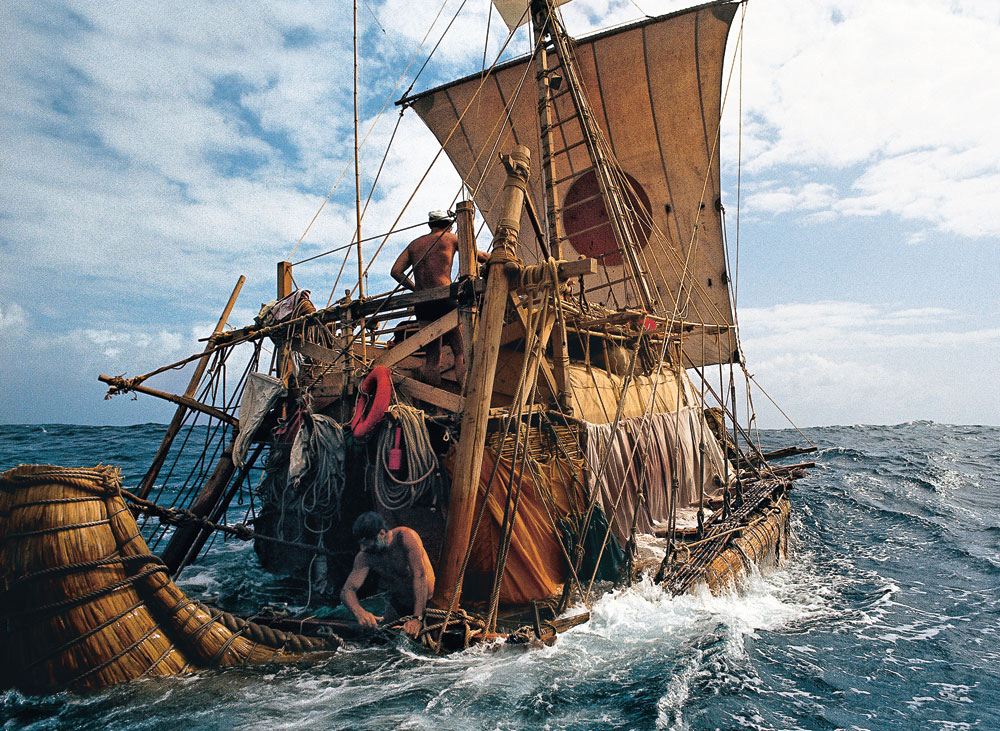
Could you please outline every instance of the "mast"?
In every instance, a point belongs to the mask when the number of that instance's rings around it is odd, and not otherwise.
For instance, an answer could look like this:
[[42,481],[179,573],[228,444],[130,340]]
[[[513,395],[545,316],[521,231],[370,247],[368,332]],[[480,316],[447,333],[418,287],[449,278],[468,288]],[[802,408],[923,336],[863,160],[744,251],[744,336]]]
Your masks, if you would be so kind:
[[[548,0],[533,0],[531,7],[532,26],[538,61],[537,85],[538,91],[538,106],[542,155],[541,166],[545,195],[548,251],[555,260],[562,259],[562,244],[564,237],[558,191],[556,187],[555,157],[557,153],[554,148],[553,127],[556,115],[553,100],[552,89],[561,87],[562,78],[549,67],[546,34],[550,32],[548,23],[553,11]],[[566,325],[561,308],[557,308],[556,336],[553,341],[554,376],[558,390],[558,399],[564,412],[569,413],[573,410],[568,397],[567,380],[568,359]],[[556,60],[558,68],[559,58],[557,53]],[[561,296],[557,290],[555,296]]]
[[354,167],[356,187],[356,229],[359,299],[364,299],[363,267],[361,225],[360,186],[359,160],[358,119],[358,75],[357,0],[354,0],[353,11],[353,51],[354,55],[353,98],[354,122]]
[[527,147],[517,146],[504,162],[508,172],[502,203],[504,213],[493,241],[491,257],[486,266],[486,287],[479,324],[476,330],[475,356],[467,376],[464,391],[465,407],[462,411],[461,421],[444,546],[432,602],[440,607],[456,607],[460,598],[466,558],[473,530],[474,510],[481,472],[486,439],[486,430],[510,283],[509,277],[520,270],[513,254],[519,232],[522,207],[529,175],[530,152]]
[[[358,45],[357,22],[357,0],[353,2],[353,62],[354,66],[353,83],[354,139],[354,161],[356,204],[356,229],[358,280],[358,299],[364,301],[363,263],[361,221],[359,157],[359,124],[358,101]],[[367,361],[365,329],[362,321],[360,336],[362,356],[362,363]]]
[[[531,12],[539,63],[538,81],[541,146],[543,153],[542,169],[547,203],[549,247],[557,259],[564,239],[561,228],[561,212],[556,190],[555,157],[568,153],[576,144],[554,150],[553,131],[573,118],[577,119],[601,192],[616,241],[633,279],[638,297],[648,313],[653,311],[654,298],[637,256],[639,248],[634,226],[628,215],[628,206],[611,158],[604,148],[594,115],[583,89],[570,47],[570,40],[559,16],[550,0],[531,0]],[[575,112],[570,118],[553,120],[554,112],[552,86],[564,83],[567,88],[558,95],[569,94]],[[548,67],[548,48],[554,52],[556,64]],[[557,69],[562,69],[563,77],[556,75]],[[576,171],[577,176],[588,171]]]

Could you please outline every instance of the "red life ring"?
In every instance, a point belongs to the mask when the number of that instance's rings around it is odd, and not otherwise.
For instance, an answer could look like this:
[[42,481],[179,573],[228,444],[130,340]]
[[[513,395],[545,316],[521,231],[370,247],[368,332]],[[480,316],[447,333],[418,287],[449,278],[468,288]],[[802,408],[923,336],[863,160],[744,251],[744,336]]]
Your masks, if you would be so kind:
[[350,424],[353,433],[356,438],[365,438],[371,434],[375,427],[382,419],[390,403],[392,392],[391,372],[386,366],[375,366],[363,381],[352,420]]

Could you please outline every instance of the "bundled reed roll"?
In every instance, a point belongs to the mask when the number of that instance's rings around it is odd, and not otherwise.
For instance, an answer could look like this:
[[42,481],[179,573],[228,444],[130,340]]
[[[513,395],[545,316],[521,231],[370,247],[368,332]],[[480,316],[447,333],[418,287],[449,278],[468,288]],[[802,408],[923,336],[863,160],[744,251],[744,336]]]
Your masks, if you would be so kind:
[[121,494],[119,469],[108,466],[84,469],[23,465],[0,475],[0,684],[29,693],[96,689],[145,676],[166,676],[201,668],[270,661],[331,647],[328,641],[277,632],[209,609],[188,598],[174,585],[161,561],[150,552]]
[[760,519],[750,524],[736,537],[731,540],[723,551],[719,553],[705,569],[704,578],[713,594],[719,594],[749,572],[752,565],[757,567],[774,566],[787,551],[788,527],[790,512],[790,504],[787,496],[782,496],[776,503],[768,508]]

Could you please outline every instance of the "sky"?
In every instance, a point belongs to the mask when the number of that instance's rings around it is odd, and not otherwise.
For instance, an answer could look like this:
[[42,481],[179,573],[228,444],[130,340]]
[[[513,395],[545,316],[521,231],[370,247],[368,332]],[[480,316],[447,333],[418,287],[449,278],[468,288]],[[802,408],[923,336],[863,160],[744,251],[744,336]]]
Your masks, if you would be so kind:
[[[350,242],[354,229],[352,21],[350,3],[304,2],[125,3],[8,0],[0,5],[0,405],[0,423],[124,424],[169,421],[174,407],[149,396],[105,398],[98,374],[135,375],[199,351],[241,273],[248,278],[229,323],[239,328],[275,295],[275,262],[298,261]],[[737,60],[722,122],[722,180],[743,350],[754,381],[753,402],[761,427],[787,426],[771,399],[799,426],[908,422],[1000,424],[1000,139],[995,131],[1000,112],[1000,5],[993,0],[749,0],[738,50],[739,12],[726,53]],[[435,158],[437,143],[411,111],[401,116],[393,104],[412,83],[415,91],[476,71],[495,58],[507,33],[485,0],[467,0],[427,65],[425,59],[462,2],[439,0],[361,0],[358,11],[362,196],[383,167],[362,224],[362,236],[423,222],[428,210],[447,206],[459,188],[458,178],[442,155],[411,200],[414,185]],[[575,0],[562,8],[567,27],[575,35],[685,7],[679,2]],[[295,268],[296,281],[322,306],[331,297],[342,259],[328,256]],[[369,271],[368,292],[389,290],[388,267],[414,232],[394,235]],[[147,385],[176,393],[186,386],[187,374],[171,371]],[[356,282],[357,263],[351,260],[336,287],[336,298]],[[505,54],[525,53],[529,40],[522,29]]]

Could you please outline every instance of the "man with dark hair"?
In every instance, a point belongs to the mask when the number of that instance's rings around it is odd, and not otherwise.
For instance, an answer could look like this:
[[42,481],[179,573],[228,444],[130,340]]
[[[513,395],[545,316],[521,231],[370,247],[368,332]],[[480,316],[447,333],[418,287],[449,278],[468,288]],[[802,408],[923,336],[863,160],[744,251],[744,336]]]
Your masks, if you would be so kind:
[[[428,215],[428,222],[431,232],[412,241],[396,260],[391,270],[391,276],[405,288],[415,291],[420,291],[445,286],[451,283],[451,272],[455,254],[458,248],[458,237],[450,231],[455,218],[448,211],[431,211]],[[414,312],[421,328],[440,318],[457,307],[453,301],[443,300],[417,304]],[[440,337],[427,345],[422,378],[427,384],[440,385]],[[456,379],[461,386],[464,382],[465,368],[461,331],[457,326],[445,335],[453,353]],[[477,251],[477,258],[480,263],[487,261],[490,256],[484,252]],[[405,273],[409,267],[413,267],[413,280]]]
[[413,616],[403,626],[404,632],[415,638],[420,631],[427,600],[433,594],[435,578],[432,566],[418,534],[410,528],[402,526],[389,530],[381,516],[374,512],[365,512],[356,519],[352,531],[361,548],[354,561],[353,567],[341,591],[341,600],[363,627],[374,628],[381,619],[363,608],[358,600],[357,593],[371,569],[377,574],[390,595],[390,603],[384,620],[390,623],[403,616]]

